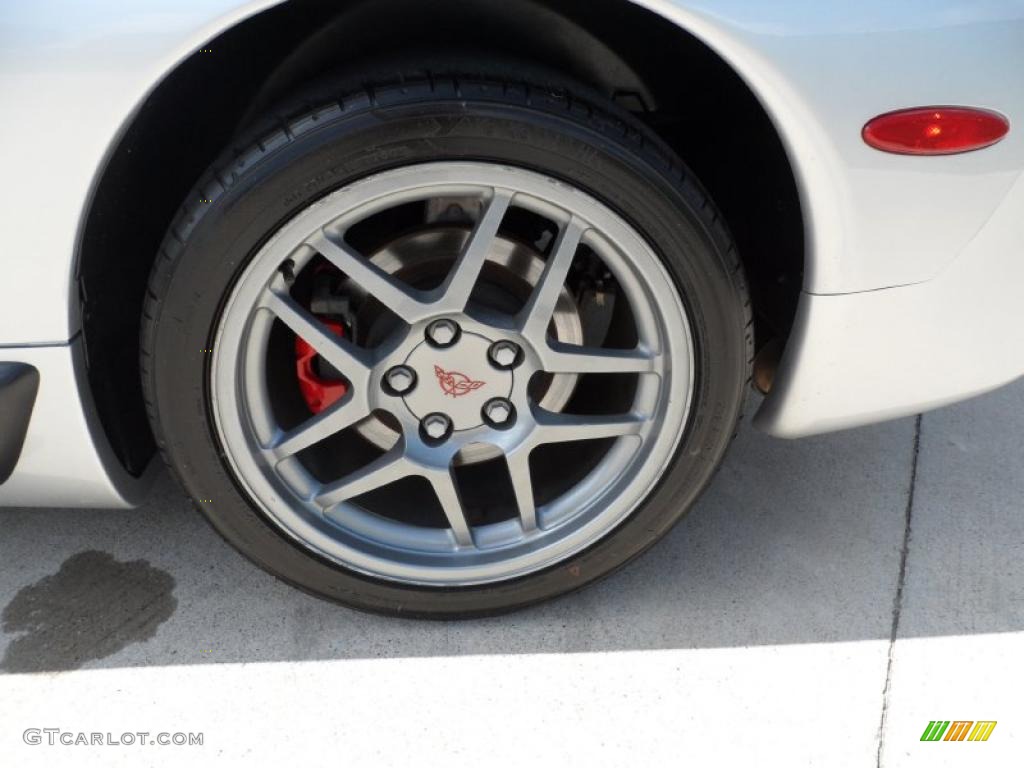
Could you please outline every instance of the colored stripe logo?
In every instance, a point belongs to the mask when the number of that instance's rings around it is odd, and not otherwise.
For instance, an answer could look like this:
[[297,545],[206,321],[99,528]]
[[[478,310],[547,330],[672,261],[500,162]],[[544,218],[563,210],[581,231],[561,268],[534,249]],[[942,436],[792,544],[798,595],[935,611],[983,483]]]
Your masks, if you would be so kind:
[[922,741],[987,741],[998,721],[930,721],[920,739]]

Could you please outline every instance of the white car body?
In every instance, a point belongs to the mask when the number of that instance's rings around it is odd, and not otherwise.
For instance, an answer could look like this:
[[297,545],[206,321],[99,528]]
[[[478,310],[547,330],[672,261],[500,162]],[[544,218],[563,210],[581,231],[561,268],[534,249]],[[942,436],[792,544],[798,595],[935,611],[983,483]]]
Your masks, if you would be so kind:
[[[736,0],[634,0],[699,38],[734,69],[758,98],[782,139],[798,186],[805,231],[804,283],[796,318],[774,384],[754,420],[769,435],[796,437],[907,415],[990,390],[1024,374],[1024,179],[1024,1],[955,2],[866,0],[858,4]],[[0,7],[0,169],[0,225],[5,249],[0,257],[0,362],[26,363],[39,371],[39,390],[17,466],[0,488],[0,505],[128,506],[139,501],[148,477],[133,477],[121,467],[94,412],[80,340],[77,255],[92,196],[109,154],[146,97],[167,75],[214,36],[279,3],[275,0],[141,0],[131,3],[40,0]],[[992,109],[1007,117],[1012,127],[1002,142],[981,151],[926,158],[883,153],[866,146],[859,133],[866,120],[898,108],[949,104]]]

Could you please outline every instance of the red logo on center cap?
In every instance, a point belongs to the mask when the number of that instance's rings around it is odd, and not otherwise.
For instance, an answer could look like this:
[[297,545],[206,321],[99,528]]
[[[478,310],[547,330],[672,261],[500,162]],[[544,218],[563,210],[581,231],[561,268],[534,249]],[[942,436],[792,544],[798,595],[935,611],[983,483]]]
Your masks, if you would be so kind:
[[469,379],[466,375],[456,371],[446,371],[435,363],[434,370],[441,388],[445,394],[454,397],[462,396],[483,386],[487,382]]

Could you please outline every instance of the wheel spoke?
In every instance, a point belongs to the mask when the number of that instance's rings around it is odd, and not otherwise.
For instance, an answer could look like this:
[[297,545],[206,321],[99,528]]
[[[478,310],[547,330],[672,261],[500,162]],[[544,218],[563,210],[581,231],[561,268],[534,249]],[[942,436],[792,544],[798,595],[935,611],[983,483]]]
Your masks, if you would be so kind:
[[570,267],[587,226],[574,215],[562,228],[553,249],[546,262],[543,272],[526,305],[519,314],[518,325],[524,335],[536,341],[543,340]]
[[534,498],[532,478],[529,463],[529,450],[524,447],[505,455],[507,465],[518,509],[521,526],[525,533],[529,533],[537,528],[536,512]]
[[369,373],[370,365],[368,353],[333,334],[314,316],[303,308],[289,296],[268,290],[263,300],[263,305],[296,334],[308,343],[329,363],[351,381]]
[[635,435],[640,433],[647,419],[633,414],[606,416],[589,416],[544,412],[535,413],[537,424],[534,441],[538,444],[588,440]]
[[429,473],[428,479],[431,483],[451,528],[456,543],[460,546],[474,546],[472,534],[465,515],[465,510],[456,484],[450,470],[441,470]]
[[426,317],[430,312],[429,306],[418,298],[414,290],[393,280],[388,274],[345,245],[330,239],[322,231],[308,240],[307,244],[316,250],[369,294],[408,323],[412,324]]
[[409,475],[418,474],[415,467],[405,456],[404,445],[400,444],[364,467],[336,481],[324,484],[315,498],[315,502],[325,509],[341,502],[397,481]]
[[646,373],[656,370],[658,356],[640,349],[630,350],[578,347],[556,343],[542,349],[541,369],[549,373]]
[[269,448],[277,459],[291,456],[325,439],[331,435],[342,431],[369,415],[370,411],[368,403],[364,397],[356,396],[352,389],[346,395],[316,415],[290,430],[280,433]]
[[464,310],[487,256],[491,249],[498,231],[515,193],[508,190],[499,189],[494,191],[461,254],[440,290],[441,298],[437,306],[438,310],[448,312],[460,312]]

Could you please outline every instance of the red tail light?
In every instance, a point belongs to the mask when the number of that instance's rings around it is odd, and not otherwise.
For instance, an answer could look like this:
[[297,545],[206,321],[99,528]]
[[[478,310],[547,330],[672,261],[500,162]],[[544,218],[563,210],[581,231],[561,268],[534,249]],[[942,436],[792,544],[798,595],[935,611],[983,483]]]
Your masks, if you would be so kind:
[[1008,119],[990,110],[943,106],[906,109],[884,114],[869,121],[862,130],[862,137],[869,146],[887,152],[916,155],[945,155],[980,149],[996,143],[1006,135],[1009,129]]

